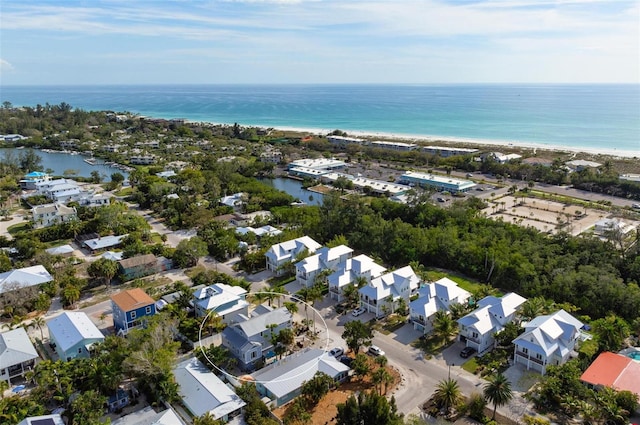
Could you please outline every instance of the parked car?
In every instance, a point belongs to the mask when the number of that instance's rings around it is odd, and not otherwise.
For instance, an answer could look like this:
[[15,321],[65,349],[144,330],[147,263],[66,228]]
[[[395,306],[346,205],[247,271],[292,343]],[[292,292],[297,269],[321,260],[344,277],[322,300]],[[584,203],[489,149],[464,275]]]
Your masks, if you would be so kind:
[[352,315],[355,317],[357,317],[366,312],[366,309],[363,307],[358,307],[352,311]]
[[635,203],[637,204],[632,204],[632,208],[636,209],[640,209],[640,204]]
[[343,355],[344,353],[344,349],[340,347],[336,347],[329,351],[329,355],[337,358]]
[[351,367],[352,361],[353,363],[353,358],[344,355],[340,357],[339,361],[349,367]]
[[446,199],[441,197],[438,197],[437,200],[438,202],[442,202],[442,203],[446,202]]
[[471,347],[466,347],[462,349],[460,353],[460,357],[465,358],[467,358],[471,356],[476,353],[477,350],[475,348]]
[[384,356],[385,354],[385,352],[381,349],[378,347],[374,345],[371,345],[368,350],[368,353],[375,356]]

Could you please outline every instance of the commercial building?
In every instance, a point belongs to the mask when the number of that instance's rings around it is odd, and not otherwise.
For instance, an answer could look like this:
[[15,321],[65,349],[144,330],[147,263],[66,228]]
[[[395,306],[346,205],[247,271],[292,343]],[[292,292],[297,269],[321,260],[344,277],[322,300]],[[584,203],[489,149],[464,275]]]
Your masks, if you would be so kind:
[[451,193],[466,192],[477,186],[474,182],[466,180],[461,180],[453,178],[442,176],[411,171],[408,171],[401,176],[400,181],[402,183],[410,185],[416,185],[424,187],[432,187],[439,191],[447,191]]

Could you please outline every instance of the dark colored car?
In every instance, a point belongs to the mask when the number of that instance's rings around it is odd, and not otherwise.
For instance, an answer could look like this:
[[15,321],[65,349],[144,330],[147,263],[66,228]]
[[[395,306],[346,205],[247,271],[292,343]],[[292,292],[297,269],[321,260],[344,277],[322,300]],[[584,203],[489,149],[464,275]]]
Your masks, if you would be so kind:
[[352,358],[345,355],[340,357],[339,361],[349,367],[351,367],[353,360]]
[[465,358],[467,358],[471,356],[476,353],[477,350],[475,348],[471,347],[465,347],[460,353],[460,357]]

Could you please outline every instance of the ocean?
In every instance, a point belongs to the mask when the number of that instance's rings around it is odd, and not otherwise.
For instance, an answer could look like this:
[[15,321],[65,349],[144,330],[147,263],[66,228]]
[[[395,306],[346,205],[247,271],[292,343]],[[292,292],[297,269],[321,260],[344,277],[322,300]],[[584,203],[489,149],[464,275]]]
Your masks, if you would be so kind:
[[161,118],[184,118],[188,120],[282,128],[306,129],[316,132],[328,132],[335,129],[377,135],[404,135],[409,138],[419,136],[449,139],[465,139],[527,146],[538,145],[542,147],[578,149],[607,152],[622,151],[640,154],[640,85],[632,84],[527,84],[468,85],[155,85],[133,86],[1,86],[0,101],[10,101],[14,106],[31,106],[66,102],[74,107],[89,110],[125,111]]

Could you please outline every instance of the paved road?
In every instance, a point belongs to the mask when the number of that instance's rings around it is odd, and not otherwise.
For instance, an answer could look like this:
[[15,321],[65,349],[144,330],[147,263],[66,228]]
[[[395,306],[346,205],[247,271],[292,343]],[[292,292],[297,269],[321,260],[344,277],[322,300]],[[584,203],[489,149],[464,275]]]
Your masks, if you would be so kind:
[[[457,380],[461,390],[466,396],[476,392],[481,393],[486,381],[473,374],[467,372],[454,363],[459,360],[458,353],[461,347],[460,343],[451,348],[445,356],[439,356],[426,360],[422,351],[412,347],[409,343],[420,335],[406,325],[401,332],[385,335],[376,331],[372,343],[384,350],[389,360],[389,364],[399,370],[402,376],[402,382],[394,394],[399,411],[405,414],[420,413],[420,407],[433,393],[437,384],[441,381],[450,377]],[[366,314],[356,319],[349,315],[336,315],[331,306],[331,302],[325,300],[319,304],[325,307],[320,311],[328,326],[330,342],[329,347],[339,346],[346,347],[346,343],[340,337],[344,329],[344,323],[351,320],[368,319]],[[508,417],[519,417],[530,408],[518,392],[509,405],[498,409],[500,413]]]

